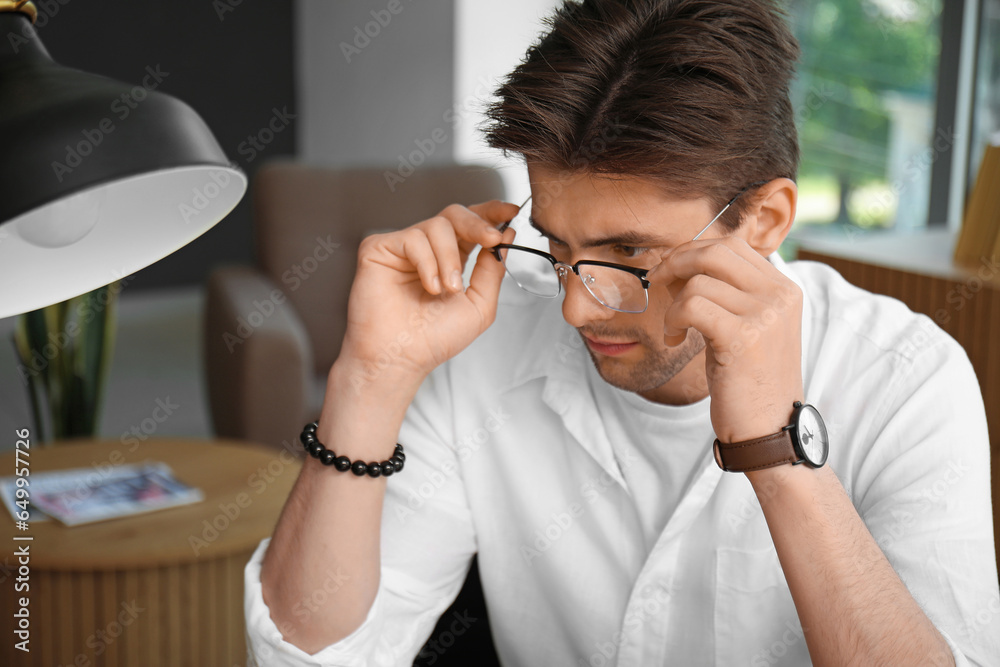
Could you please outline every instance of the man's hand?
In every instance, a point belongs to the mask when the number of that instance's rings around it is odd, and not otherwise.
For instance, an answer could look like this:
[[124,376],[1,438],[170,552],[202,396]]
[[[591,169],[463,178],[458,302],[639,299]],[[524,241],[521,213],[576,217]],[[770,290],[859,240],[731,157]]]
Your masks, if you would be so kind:
[[[437,216],[396,232],[369,237],[360,245],[358,266],[349,300],[347,330],[341,352],[330,373],[316,437],[330,449],[353,460],[378,461],[390,456],[407,409],[424,377],[439,364],[458,353],[494,321],[504,266],[486,253],[481,254],[466,290],[461,284],[461,272],[470,252],[478,243],[488,247],[513,238],[513,230],[502,234],[495,228],[518,213],[518,206],[495,201],[470,207],[450,206]],[[349,635],[363,623],[377,594],[380,577],[380,528],[386,484],[385,478],[358,480],[355,476],[336,473],[309,456],[276,527],[261,568],[262,596],[285,639],[311,654]],[[332,568],[344,575],[345,582],[303,617],[301,600],[310,600]],[[350,509],[330,513],[330,508]]]
[[370,236],[363,241],[359,250],[358,267],[349,299],[347,330],[338,363],[351,367],[354,389],[377,378],[405,384],[414,391],[427,374],[463,349],[485,330],[494,320],[504,267],[487,253],[480,254],[467,289],[462,285],[462,271],[469,254],[477,244],[486,247],[513,240],[513,229],[501,234],[496,227],[512,218],[519,211],[515,204],[492,201],[468,207],[453,204],[434,217],[397,232]]
[[716,435],[724,442],[736,442],[773,434],[788,424],[795,400],[802,400],[801,343],[802,294],[800,288],[739,237],[731,236],[726,238],[702,239],[683,244],[665,254],[661,263],[648,276],[651,282],[666,286],[674,300],[666,312],[664,326],[665,343],[672,346],[682,343],[690,326],[706,338],[706,373],[711,402],[711,418]]
[[[951,649],[905,587],[867,529],[830,466],[815,469],[787,464],[747,473],[761,506],[798,614],[813,662],[818,665],[867,664],[931,664],[953,664]],[[688,327],[698,330],[707,340],[706,361],[713,427],[720,441],[735,442],[770,435],[788,424],[794,400],[803,400],[801,369],[802,292],[797,286],[739,237],[693,241],[673,249],[648,277],[654,283],[666,285],[675,300],[665,313],[664,335],[668,345],[680,344]]]

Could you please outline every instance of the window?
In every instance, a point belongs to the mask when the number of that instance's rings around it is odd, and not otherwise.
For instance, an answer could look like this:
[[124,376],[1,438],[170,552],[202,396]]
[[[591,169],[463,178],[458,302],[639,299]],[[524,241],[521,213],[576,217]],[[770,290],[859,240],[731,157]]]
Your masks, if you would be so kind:
[[975,87],[975,104],[973,112],[973,126],[969,168],[970,184],[974,182],[982,157],[983,150],[988,143],[1000,144],[1000,73],[1000,0],[985,0],[981,12]]
[[796,109],[802,159],[799,174],[800,200],[796,225],[836,225],[865,228],[910,229],[927,225],[933,163],[943,144],[952,139],[935,134],[937,82],[941,48],[941,1],[932,0],[792,0],[789,5],[790,20],[803,51],[792,99]]

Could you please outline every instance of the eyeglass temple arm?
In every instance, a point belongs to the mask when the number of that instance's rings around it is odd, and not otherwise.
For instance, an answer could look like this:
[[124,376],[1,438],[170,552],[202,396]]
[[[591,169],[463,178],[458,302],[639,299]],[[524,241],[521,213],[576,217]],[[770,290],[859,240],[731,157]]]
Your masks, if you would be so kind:
[[[511,218],[511,220],[506,221],[500,227],[496,228],[502,233],[509,227],[514,218]],[[531,200],[532,196],[530,194],[519,207],[519,211]]]
[[716,222],[742,195],[751,189],[765,184],[769,181],[758,181],[748,185],[733,197],[719,213],[691,240],[696,240]]

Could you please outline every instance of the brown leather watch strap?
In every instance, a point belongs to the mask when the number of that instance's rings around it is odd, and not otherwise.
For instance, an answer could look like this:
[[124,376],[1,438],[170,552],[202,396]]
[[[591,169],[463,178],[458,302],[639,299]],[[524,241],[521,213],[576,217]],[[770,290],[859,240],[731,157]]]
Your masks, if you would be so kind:
[[715,459],[720,468],[728,472],[742,472],[763,469],[787,463],[797,463],[799,459],[795,452],[789,427],[779,432],[765,437],[734,443],[723,443],[716,439],[714,443]]

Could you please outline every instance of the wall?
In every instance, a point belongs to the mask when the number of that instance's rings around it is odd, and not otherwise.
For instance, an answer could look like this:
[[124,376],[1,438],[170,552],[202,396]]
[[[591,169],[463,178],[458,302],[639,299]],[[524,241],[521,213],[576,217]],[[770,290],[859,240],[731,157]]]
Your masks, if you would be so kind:
[[298,0],[295,54],[302,115],[297,143],[299,158],[310,163],[339,166],[373,166],[451,162],[454,148],[451,129],[443,116],[452,104],[454,47],[453,42],[454,8],[452,0],[370,0],[334,3],[327,0]]
[[465,163],[488,164],[500,170],[505,182],[509,200],[519,204],[530,194],[526,170],[521,159],[503,157],[502,152],[487,148],[480,127],[484,120],[483,112],[504,77],[520,63],[528,48],[545,29],[542,19],[553,13],[555,7],[561,3],[557,0],[507,0],[503,2],[484,2],[480,0],[456,0],[456,22],[454,39],[457,53],[454,60],[455,80],[454,101],[456,160]]

